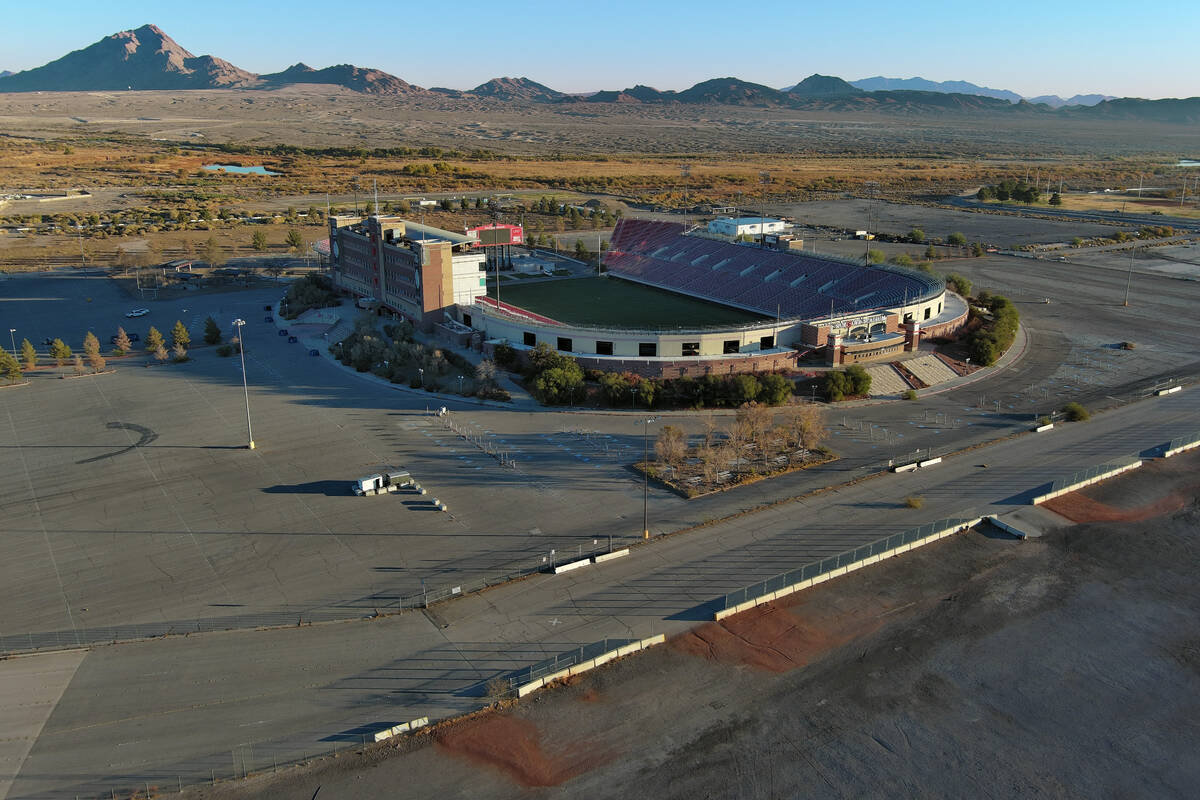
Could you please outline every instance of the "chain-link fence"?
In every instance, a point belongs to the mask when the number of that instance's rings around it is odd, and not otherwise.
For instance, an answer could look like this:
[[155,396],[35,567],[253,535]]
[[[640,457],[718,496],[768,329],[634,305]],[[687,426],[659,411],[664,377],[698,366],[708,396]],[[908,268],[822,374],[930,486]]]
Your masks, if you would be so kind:
[[606,639],[602,640],[577,647],[577,648],[533,664],[508,676],[509,687],[513,689],[568,668],[594,659],[606,653],[636,642],[636,639]]
[[729,609],[754,599],[843,568],[888,551],[930,536],[937,532],[966,526],[976,521],[975,517],[943,519],[883,538],[783,573],[727,594],[724,599],[724,608]]

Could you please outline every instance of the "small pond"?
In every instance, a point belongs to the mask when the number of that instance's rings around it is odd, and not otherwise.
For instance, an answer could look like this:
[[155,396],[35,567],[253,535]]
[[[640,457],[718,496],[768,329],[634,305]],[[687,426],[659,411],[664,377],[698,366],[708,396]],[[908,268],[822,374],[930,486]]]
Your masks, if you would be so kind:
[[262,166],[247,166],[224,164],[213,164],[209,165],[204,165],[202,169],[213,171],[221,171],[239,174],[249,174],[269,176],[276,176],[283,173],[271,171]]

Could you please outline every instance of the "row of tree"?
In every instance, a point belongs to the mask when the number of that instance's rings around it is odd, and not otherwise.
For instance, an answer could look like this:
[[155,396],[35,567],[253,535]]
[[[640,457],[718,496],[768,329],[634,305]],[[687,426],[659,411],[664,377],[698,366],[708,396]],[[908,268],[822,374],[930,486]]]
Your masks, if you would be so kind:
[[[990,366],[1011,346],[1019,325],[1019,314],[1014,304],[1006,297],[981,291],[976,299],[976,305],[971,308],[971,317],[978,320],[979,327],[968,336],[967,343],[973,361],[982,366]],[[978,314],[976,306],[984,307],[990,312],[990,316]]]

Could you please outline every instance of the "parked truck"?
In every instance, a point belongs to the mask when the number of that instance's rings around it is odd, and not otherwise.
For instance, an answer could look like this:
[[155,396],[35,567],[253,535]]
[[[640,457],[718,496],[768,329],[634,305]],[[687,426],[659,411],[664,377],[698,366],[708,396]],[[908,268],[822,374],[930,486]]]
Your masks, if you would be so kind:
[[401,470],[397,471],[375,474],[357,480],[352,483],[353,493],[357,496],[367,496],[398,491],[399,489],[410,485],[413,481],[408,471]]

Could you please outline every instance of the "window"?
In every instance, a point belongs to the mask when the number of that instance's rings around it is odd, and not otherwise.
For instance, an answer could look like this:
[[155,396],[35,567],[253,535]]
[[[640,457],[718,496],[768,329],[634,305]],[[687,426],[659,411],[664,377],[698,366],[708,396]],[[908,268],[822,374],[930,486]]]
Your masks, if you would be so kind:
[[535,334],[531,332],[523,332],[523,345],[530,347],[535,347],[537,343]]
[[698,356],[700,352],[700,346],[699,342],[684,342],[681,347],[683,356]]
[[466,326],[470,327],[472,324],[472,319],[470,314],[464,313],[462,315],[462,323]]
[[765,336],[760,338],[760,350],[768,350],[774,348],[775,336]]
[[655,357],[657,354],[657,347],[655,343],[639,343],[638,348],[640,357]]
[[931,314],[932,308],[930,307],[926,307],[924,313],[924,319],[928,320],[931,318]]
[[561,337],[557,337],[557,350],[561,352],[572,352],[573,348],[573,343],[571,338]]
[[737,354],[740,350],[740,340],[725,340],[723,344],[723,354]]
[[609,356],[613,355],[613,341],[597,341],[595,347],[595,351],[597,355],[605,355]]

